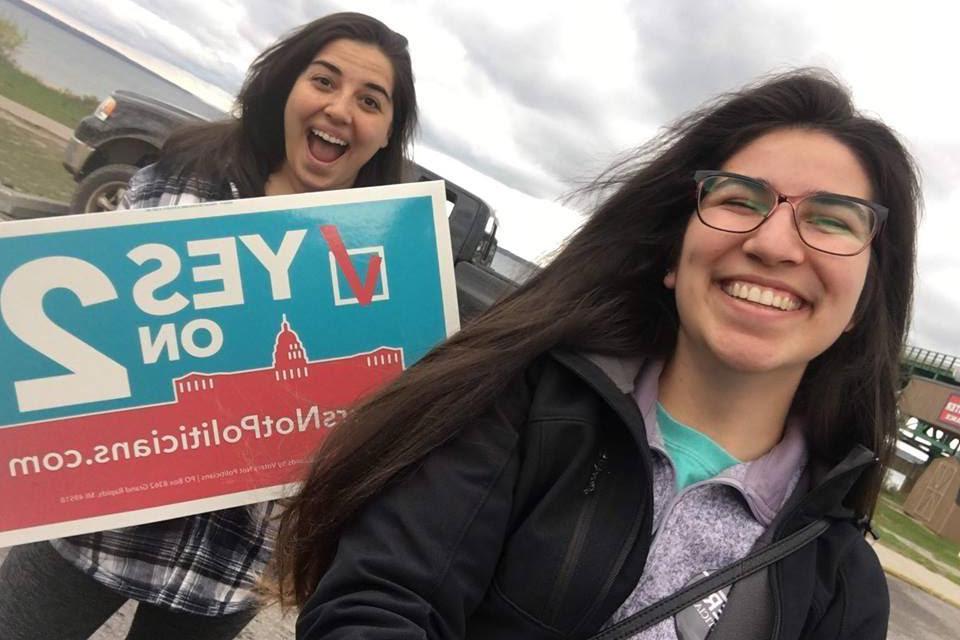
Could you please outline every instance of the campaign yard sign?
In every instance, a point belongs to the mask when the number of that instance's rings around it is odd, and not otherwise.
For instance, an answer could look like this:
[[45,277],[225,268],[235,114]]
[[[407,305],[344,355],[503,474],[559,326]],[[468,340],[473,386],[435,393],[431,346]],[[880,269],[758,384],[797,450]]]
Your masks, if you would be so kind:
[[0,546],[148,522],[270,499],[289,491],[305,470],[311,454],[357,399],[389,381],[459,326],[443,183],[425,183],[0,224]]

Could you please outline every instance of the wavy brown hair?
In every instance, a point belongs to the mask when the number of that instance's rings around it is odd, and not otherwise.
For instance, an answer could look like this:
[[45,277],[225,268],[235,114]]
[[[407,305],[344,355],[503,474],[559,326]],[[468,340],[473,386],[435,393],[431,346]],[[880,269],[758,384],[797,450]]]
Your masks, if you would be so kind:
[[[319,449],[303,486],[282,515],[276,560],[283,602],[304,604],[333,558],[341,529],[365,504],[425,456],[457,434],[474,417],[488,410],[506,384],[542,353],[556,347],[615,355],[642,354],[665,357],[673,351],[679,325],[673,293],[662,285],[663,274],[675,263],[688,220],[695,208],[694,170],[721,167],[726,159],[758,137],[778,129],[799,127],[829,133],[856,153],[871,179],[874,199],[891,210],[886,226],[873,243],[870,271],[856,311],[860,321],[808,366],[793,405],[805,415],[812,455],[825,462],[834,462],[858,442],[887,457],[896,433],[896,389],[901,345],[907,326],[912,293],[919,186],[913,161],[895,134],[882,123],[855,110],[848,92],[833,76],[819,70],[800,70],[776,76],[719,98],[677,122],[598,179],[593,187],[605,195],[589,219],[542,271],[471,324],[440,345],[391,384],[356,408]],[[882,469],[876,465],[855,489],[852,506],[860,516],[872,514]]]
[[407,39],[375,18],[359,13],[344,12],[325,16],[298,28],[261,53],[251,65],[236,100],[235,115],[222,121],[192,125],[179,129],[165,142],[157,167],[162,175],[186,175],[199,177],[218,185],[230,181],[237,186],[241,197],[263,196],[266,179],[280,167],[285,158],[284,125],[283,115],[287,99],[295,81],[322,48],[335,40],[346,39],[376,46],[390,62],[394,71],[393,114],[388,145],[380,150],[360,169],[354,187],[399,183],[403,180],[408,150],[417,127],[417,103]]

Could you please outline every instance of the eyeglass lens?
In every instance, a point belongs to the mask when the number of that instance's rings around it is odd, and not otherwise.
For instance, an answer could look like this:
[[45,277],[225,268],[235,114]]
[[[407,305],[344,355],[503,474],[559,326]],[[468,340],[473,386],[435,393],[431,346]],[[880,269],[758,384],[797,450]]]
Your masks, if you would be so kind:
[[[871,239],[876,222],[875,213],[869,206],[839,196],[825,195],[814,195],[802,199],[795,205],[797,226],[802,240],[812,247],[826,252],[844,255],[852,255],[862,250]],[[735,232],[747,232],[757,228],[778,204],[778,194],[763,183],[729,176],[711,176],[702,181],[698,206],[701,217],[705,223],[718,229]]]

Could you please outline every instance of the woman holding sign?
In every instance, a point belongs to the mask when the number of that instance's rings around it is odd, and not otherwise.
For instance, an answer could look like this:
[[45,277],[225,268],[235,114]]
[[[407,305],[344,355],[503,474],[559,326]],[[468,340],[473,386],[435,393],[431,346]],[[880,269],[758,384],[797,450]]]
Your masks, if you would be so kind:
[[[140,208],[267,195],[280,195],[400,182],[418,114],[407,40],[370,16],[352,13],[330,15],[303,26],[261,54],[253,63],[237,100],[238,117],[181,130],[166,143],[160,161],[135,175],[125,196],[125,208]],[[0,636],[13,639],[87,638],[129,598],[140,602],[128,638],[232,639],[256,613],[257,598],[254,590],[273,549],[272,502],[163,522],[20,547],[12,550],[0,573]]]
[[681,120],[598,183],[610,194],[547,267],[479,320],[463,329],[363,405],[320,448],[310,478],[283,516],[277,554],[285,596],[301,607],[298,638],[588,638],[609,627],[608,638],[792,638],[884,638],[889,613],[884,574],[864,536],[895,435],[898,366],[912,292],[918,183],[912,159],[889,127],[856,111],[846,90],[827,74],[805,71],[778,76],[722,98]]

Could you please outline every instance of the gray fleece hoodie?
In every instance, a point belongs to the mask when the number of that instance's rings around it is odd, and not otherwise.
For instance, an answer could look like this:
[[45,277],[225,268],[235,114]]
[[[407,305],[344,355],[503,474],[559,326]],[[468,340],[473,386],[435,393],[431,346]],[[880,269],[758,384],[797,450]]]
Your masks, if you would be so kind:
[[[638,370],[638,364],[592,357],[624,392],[633,393],[644,420],[653,457],[654,536],[643,575],[632,593],[614,614],[608,624],[614,624],[645,607],[674,593],[697,579],[745,556],[779,511],[795,487],[807,462],[807,452],[800,424],[794,420],[789,420],[782,440],[761,458],[732,466],[713,478],[693,484],[678,492],[673,467],[665,448],[656,417],[657,390],[662,363],[650,362]],[[671,619],[667,619],[635,636],[631,640],[702,640],[720,617],[728,588],[710,596]]]

